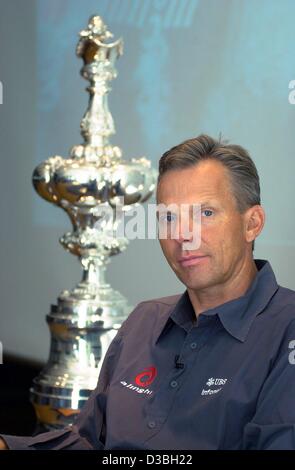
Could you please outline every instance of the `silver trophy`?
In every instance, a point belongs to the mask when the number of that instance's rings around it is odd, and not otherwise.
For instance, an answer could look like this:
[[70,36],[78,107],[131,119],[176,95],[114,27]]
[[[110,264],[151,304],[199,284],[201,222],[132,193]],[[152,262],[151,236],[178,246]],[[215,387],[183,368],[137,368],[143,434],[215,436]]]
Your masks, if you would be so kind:
[[[62,427],[70,423],[83,406],[96,385],[103,357],[117,330],[132,309],[123,296],[105,281],[105,270],[110,258],[126,249],[128,241],[125,237],[117,238],[116,233],[122,215],[132,205],[140,204],[151,196],[155,187],[157,173],[146,158],[133,159],[129,162],[122,160],[122,153],[119,147],[111,145],[109,138],[115,131],[113,119],[108,107],[108,93],[110,89],[110,81],[116,77],[115,61],[123,52],[123,40],[108,42],[112,36],[100,16],[91,16],[87,29],[81,31],[76,53],[83,61],[82,76],[89,81],[89,104],[81,123],[81,133],[85,142],[73,147],[68,158],[54,156],[37,166],[33,174],[33,185],[40,196],[65,210],[71,220],[73,230],[64,234],[59,240],[65,249],[79,258],[83,272],[82,279],[74,289],[62,291],[47,317],[51,338],[50,356],[48,362],[38,377],[34,379],[31,391],[31,399],[36,411],[39,422],[47,429]],[[107,217],[111,212],[115,217]]]

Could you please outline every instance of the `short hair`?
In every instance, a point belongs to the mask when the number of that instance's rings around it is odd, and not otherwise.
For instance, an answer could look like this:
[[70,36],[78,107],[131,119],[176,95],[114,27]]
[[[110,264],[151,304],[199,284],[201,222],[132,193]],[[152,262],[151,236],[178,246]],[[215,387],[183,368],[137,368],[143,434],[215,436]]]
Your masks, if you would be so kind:
[[[229,144],[221,139],[217,140],[205,134],[202,134],[197,137],[185,141],[165,152],[160,159],[159,164],[159,168],[158,185],[164,174],[172,170],[178,170],[192,167],[201,162],[207,160],[215,160],[221,163],[228,171],[234,197],[237,205],[237,209],[240,213],[244,213],[247,209],[255,205],[260,205],[261,201],[260,196],[260,181],[256,166],[249,154],[244,148],[238,145]],[[254,249],[254,240],[251,248]]]

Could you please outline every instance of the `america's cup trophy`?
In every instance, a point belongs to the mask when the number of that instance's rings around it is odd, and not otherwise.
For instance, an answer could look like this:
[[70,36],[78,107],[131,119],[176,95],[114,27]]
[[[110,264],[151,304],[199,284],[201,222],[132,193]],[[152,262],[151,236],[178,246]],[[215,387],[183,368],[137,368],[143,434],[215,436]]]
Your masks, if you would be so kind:
[[[117,230],[121,215],[130,208],[145,201],[153,194],[157,173],[146,158],[132,159],[128,162],[123,160],[120,148],[111,144],[109,138],[115,131],[113,120],[108,108],[108,94],[111,80],[116,77],[115,61],[123,52],[122,38],[111,43],[112,36],[100,16],[91,16],[87,29],[81,31],[76,51],[77,55],[83,59],[82,76],[89,81],[89,104],[81,123],[81,132],[85,143],[76,145],[71,149],[69,157],[53,156],[36,167],[33,174],[33,185],[40,196],[63,209],[69,215],[72,225],[72,232],[67,232],[59,240],[66,250],[78,257],[83,271],[82,280],[71,291],[65,290],[61,292],[55,305],[51,306],[47,319],[51,336],[51,343],[49,359],[45,367],[34,381],[31,390],[31,399],[42,427],[49,429],[62,427],[70,423],[83,406],[96,385],[104,354],[116,332],[131,310],[125,298],[105,281],[105,270],[111,256],[118,254],[127,248],[128,240],[123,236],[117,237]],[[111,212],[115,217],[105,217]],[[117,210],[119,202],[122,210]]]

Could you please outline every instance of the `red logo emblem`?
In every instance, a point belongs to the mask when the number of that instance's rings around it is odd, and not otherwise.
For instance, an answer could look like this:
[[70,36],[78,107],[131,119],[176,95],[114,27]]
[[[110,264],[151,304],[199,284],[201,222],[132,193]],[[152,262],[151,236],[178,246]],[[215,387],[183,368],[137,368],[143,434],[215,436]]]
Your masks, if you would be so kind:
[[155,378],[157,374],[157,371],[155,367],[154,366],[150,366],[136,376],[135,379],[136,384],[140,386],[140,387],[144,387],[150,385],[153,381]]

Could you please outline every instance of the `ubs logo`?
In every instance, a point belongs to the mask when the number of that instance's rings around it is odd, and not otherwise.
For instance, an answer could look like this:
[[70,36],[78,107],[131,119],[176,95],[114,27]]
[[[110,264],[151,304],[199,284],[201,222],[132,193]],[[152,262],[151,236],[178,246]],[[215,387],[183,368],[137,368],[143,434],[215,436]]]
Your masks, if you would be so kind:
[[151,384],[155,378],[157,374],[157,371],[155,367],[153,366],[149,366],[140,373],[135,377],[135,382],[138,386],[143,387],[147,386]]
[[[204,395],[211,395],[219,393],[222,389],[222,387],[226,384],[227,380],[227,378],[214,378],[212,377],[207,380],[206,385],[210,388],[208,389],[203,389],[201,393],[202,397]],[[212,386],[220,386],[219,388],[211,389]]]

